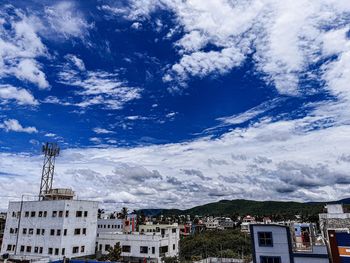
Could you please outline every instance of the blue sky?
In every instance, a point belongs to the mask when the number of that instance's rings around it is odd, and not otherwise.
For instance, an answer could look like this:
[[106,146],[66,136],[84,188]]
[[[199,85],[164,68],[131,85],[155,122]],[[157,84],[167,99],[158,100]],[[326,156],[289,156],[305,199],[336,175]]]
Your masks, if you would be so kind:
[[[24,192],[29,195],[35,194],[39,184],[41,160],[40,145],[47,141],[58,142],[63,151],[57,162],[56,186],[72,186],[83,197],[98,200],[105,206],[110,207],[126,204],[132,207],[180,207],[185,196],[188,200],[185,207],[223,199],[236,198],[298,200],[304,201],[338,199],[346,195],[350,157],[348,146],[350,62],[350,5],[348,1],[280,1],[274,0],[218,1],[180,0],[100,1],[2,1],[0,15],[0,187],[22,185],[14,195],[4,193],[9,200]],[[4,199],[3,208],[8,200]]]

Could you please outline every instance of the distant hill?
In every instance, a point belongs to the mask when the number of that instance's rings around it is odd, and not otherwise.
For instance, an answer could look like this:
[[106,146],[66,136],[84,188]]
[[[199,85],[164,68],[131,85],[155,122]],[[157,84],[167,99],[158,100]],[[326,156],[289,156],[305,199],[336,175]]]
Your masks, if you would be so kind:
[[[285,201],[287,202],[279,201],[257,201],[251,200],[237,199],[235,200],[224,200],[199,206],[184,210],[176,209],[151,209],[139,210],[143,211],[145,215],[152,215],[154,216],[162,214],[167,216],[174,215],[198,215],[203,216],[207,215],[220,216],[231,216],[235,214],[243,215],[252,214],[250,215],[260,216],[279,215],[292,216],[297,214],[306,215],[316,215],[322,212],[326,203],[321,202],[313,202],[305,203]],[[350,198],[346,198],[338,201],[332,201],[327,203],[341,203],[347,206],[350,204]]]

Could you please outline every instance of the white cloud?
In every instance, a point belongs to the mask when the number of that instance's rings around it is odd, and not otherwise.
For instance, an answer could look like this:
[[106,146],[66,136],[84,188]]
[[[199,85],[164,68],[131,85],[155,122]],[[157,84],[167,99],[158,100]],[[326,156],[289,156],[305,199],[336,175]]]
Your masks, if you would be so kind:
[[75,105],[84,108],[96,105],[101,105],[106,108],[115,109],[121,109],[124,105],[124,104],[141,97],[141,88],[127,86],[127,82],[121,81],[117,73],[111,73],[103,71],[87,71],[83,73],[77,71],[70,68],[66,65],[59,75],[59,82],[66,85],[78,87],[76,94],[81,96],[83,100],[74,104]]
[[38,102],[33,96],[30,91],[29,91],[25,89],[19,88],[9,85],[0,85],[0,99],[4,101],[6,103],[9,101],[14,100],[20,105],[30,105],[34,106],[39,104]]
[[3,123],[0,123],[0,128],[6,130],[4,131],[9,132],[13,131],[16,132],[32,133],[36,133],[39,131],[34,127],[30,126],[26,127],[24,127],[20,124],[18,120],[14,119],[7,119],[9,120],[4,120]]
[[[55,5],[49,6],[48,5],[45,9],[46,18],[52,30],[66,38],[74,37],[78,37],[83,38],[87,34],[89,28],[93,27],[93,25],[88,23],[81,12],[76,8],[73,2],[69,1],[61,1]],[[51,36],[54,37],[54,34]]]
[[97,144],[101,144],[102,140],[99,138],[95,137],[91,137],[89,140],[89,141],[94,143]]
[[76,56],[72,54],[69,54],[65,56],[66,59],[70,61],[81,71],[85,71],[85,65],[83,61],[84,60],[82,60]]
[[93,129],[94,132],[98,134],[111,134],[115,132],[102,128],[97,127]]
[[33,17],[27,16],[20,10],[9,10],[5,9],[0,11],[0,15],[6,18],[0,25],[0,77],[7,77],[16,76],[18,79],[30,82],[36,85],[41,89],[45,89],[49,88],[49,84],[44,73],[41,69],[40,65],[36,60],[37,58],[47,56],[47,51],[45,46],[42,42],[37,32],[40,28],[39,22]]
[[53,133],[46,133],[45,136],[48,137],[56,137],[57,135]]

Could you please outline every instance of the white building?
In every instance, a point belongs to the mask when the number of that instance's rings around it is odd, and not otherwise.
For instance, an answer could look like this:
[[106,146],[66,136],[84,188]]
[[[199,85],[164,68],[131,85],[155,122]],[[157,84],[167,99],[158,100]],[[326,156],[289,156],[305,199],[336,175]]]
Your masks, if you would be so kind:
[[[53,189],[52,192],[59,193],[51,196],[51,200],[10,202],[8,210],[3,242],[1,249],[1,254],[9,253],[10,258],[26,260],[35,259],[46,258],[47,260],[60,259],[64,257],[71,258],[91,255],[95,253],[95,245],[97,225],[97,217],[98,203],[91,201],[73,200],[73,192],[69,189]],[[57,200],[65,190],[67,200]]]
[[[329,259],[326,245],[322,241],[322,239],[318,239],[312,235],[312,228],[304,229],[305,226],[298,226],[294,229],[287,226],[272,224],[271,225],[265,224],[250,224],[250,231],[253,249],[253,262],[256,263],[329,263]],[[303,229],[301,234],[303,238],[295,233],[300,230],[302,227]]]
[[103,233],[118,232],[123,232],[124,222],[124,220],[123,219],[113,218],[102,218],[97,220],[97,234]]
[[204,223],[207,230],[214,230],[219,228],[219,220],[217,218],[209,217]]
[[122,250],[121,256],[126,260],[133,262],[138,262],[145,259],[150,263],[154,263],[161,262],[161,257],[171,257],[178,256],[180,235],[180,230],[177,224],[171,225],[153,225],[150,224],[146,225],[140,225],[140,232],[133,232],[130,234],[125,234],[118,232],[108,232],[99,233],[97,237],[97,249],[103,254],[107,254],[109,249],[119,244]]

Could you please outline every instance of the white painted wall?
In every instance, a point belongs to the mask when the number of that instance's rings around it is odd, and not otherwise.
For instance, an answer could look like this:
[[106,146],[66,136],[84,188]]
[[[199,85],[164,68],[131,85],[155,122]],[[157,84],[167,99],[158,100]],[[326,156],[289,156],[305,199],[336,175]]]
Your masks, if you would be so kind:
[[[64,249],[65,256],[69,258],[94,254],[95,250],[95,245],[97,225],[97,214],[98,202],[75,200],[51,200],[49,201],[24,201],[22,204],[22,210],[20,224],[18,217],[13,217],[13,211],[16,215],[20,210],[21,202],[10,202],[8,210],[3,242],[1,249],[1,254],[8,253],[19,258],[28,258],[47,257],[51,259],[63,258],[62,249]],[[32,246],[31,252],[21,252],[21,246]],[[88,216],[84,217],[84,212],[82,217],[76,217],[76,211],[86,211]],[[59,211],[63,211],[63,217],[59,217],[59,212],[56,217],[51,216],[53,211]],[[11,251],[7,251],[8,244],[15,245],[17,242],[17,247]],[[38,217],[39,211],[47,211],[47,217]],[[33,252],[35,247],[43,248],[43,254]],[[10,228],[17,229],[19,224],[19,229],[18,233],[10,234]],[[37,229],[45,229],[44,235],[37,235]],[[73,231],[77,228],[81,229],[81,235],[75,235]],[[73,247],[79,246],[79,252],[73,254]],[[55,229],[55,236],[50,235],[51,229]],[[49,255],[49,248],[53,248],[53,255]],[[31,217],[30,213],[35,210],[35,217]],[[29,217],[25,217],[25,211],[29,211]],[[27,234],[23,234],[23,228],[27,228]],[[86,234],[82,234],[82,228],[86,228]],[[55,255],[55,249],[59,249],[59,255]],[[67,229],[67,235],[64,237],[64,229]],[[33,234],[29,234],[29,229],[33,229]],[[66,217],[66,211],[70,211],[68,217]],[[84,252],[81,252],[81,246],[84,246]],[[62,231],[58,237],[57,230]]]

